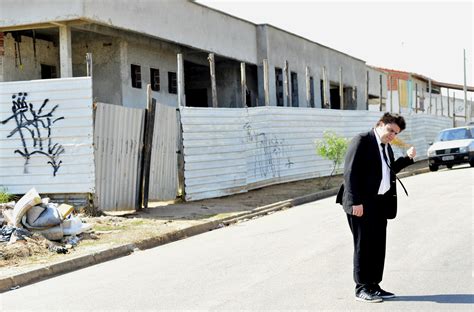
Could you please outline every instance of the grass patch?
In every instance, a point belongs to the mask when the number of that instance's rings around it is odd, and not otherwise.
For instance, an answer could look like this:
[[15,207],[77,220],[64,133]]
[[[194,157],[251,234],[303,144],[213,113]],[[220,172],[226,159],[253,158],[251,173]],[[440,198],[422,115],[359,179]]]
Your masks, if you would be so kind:
[[111,231],[122,230],[126,229],[126,226],[122,225],[118,225],[102,224],[94,224],[93,226],[93,230],[96,231]]
[[8,191],[6,187],[0,187],[0,203],[6,203],[12,200],[14,196],[12,194],[8,193]]

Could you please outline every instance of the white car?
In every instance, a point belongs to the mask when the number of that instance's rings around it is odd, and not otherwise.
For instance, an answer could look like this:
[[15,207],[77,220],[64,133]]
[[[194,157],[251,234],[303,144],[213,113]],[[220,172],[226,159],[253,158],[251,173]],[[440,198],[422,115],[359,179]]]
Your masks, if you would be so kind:
[[435,142],[431,144],[427,152],[430,171],[437,171],[440,165],[445,165],[450,169],[456,164],[469,163],[471,167],[474,167],[474,126],[466,126],[462,127],[459,127],[442,130],[439,134]]

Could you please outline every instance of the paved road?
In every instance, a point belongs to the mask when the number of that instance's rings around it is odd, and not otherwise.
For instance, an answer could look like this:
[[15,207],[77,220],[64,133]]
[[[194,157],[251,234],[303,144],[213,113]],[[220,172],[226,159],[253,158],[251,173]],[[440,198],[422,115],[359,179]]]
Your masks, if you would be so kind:
[[387,260],[383,287],[398,294],[399,298],[378,304],[359,303],[354,300],[351,266],[352,249],[350,232],[341,208],[334,204],[334,197],[312,203],[145,251],[51,279],[2,294],[0,300],[0,311],[23,310],[39,311],[110,310],[248,310],[369,311],[473,311],[473,222],[472,207],[474,180],[474,169],[463,167],[406,178],[404,182],[410,193],[409,199],[400,194],[399,218],[389,222]]

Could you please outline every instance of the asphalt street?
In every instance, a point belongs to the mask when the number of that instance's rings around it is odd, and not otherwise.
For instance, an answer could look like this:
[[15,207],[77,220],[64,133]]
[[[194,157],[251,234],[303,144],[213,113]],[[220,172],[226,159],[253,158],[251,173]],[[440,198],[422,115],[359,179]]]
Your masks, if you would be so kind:
[[388,245],[383,288],[396,293],[399,297],[379,303],[362,303],[354,300],[352,273],[352,239],[345,215],[333,197],[311,203],[144,251],[7,292],[0,295],[0,311],[88,311],[189,310],[238,311],[242,310],[373,311],[472,311],[474,301],[473,272],[473,205],[474,169],[465,166],[410,177],[402,179],[410,195],[408,199],[399,189],[399,213],[397,219],[388,222]]

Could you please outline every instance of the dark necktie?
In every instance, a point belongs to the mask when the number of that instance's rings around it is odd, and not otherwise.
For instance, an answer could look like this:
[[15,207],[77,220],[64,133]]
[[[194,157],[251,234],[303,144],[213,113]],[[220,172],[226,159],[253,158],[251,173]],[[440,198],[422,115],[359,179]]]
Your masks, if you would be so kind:
[[385,162],[390,170],[395,176],[398,181],[399,181],[407,196],[408,196],[408,193],[405,187],[399,178],[397,177],[395,172],[394,172],[389,164],[389,163],[385,150],[385,145],[387,144],[381,143],[380,144],[382,148],[382,154]]

